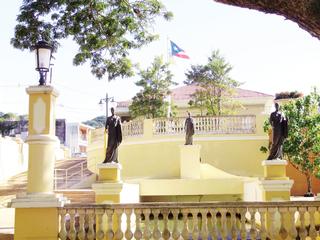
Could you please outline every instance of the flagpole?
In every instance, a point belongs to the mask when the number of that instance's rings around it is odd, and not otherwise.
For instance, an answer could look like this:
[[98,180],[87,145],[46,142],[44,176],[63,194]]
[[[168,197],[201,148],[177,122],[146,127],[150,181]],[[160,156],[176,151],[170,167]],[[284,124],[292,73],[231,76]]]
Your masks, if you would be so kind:
[[170,54],[169,51],[169,37],[167,34],[166,45],[167,59],[167,63],[169,63]]

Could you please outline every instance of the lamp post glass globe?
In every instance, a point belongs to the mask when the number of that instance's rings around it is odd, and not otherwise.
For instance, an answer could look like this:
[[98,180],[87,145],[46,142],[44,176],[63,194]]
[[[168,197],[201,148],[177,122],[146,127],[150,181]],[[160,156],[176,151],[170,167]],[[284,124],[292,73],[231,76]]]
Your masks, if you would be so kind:
[[45,85],[46,83],[46,74],[49,70],[50,66],[50,62],[52,54],[52,46],[48,43],[45,41],[40,41],[34,46],[36,61],[36,70],[39,71],[40,77],[39,84],[41,85]]

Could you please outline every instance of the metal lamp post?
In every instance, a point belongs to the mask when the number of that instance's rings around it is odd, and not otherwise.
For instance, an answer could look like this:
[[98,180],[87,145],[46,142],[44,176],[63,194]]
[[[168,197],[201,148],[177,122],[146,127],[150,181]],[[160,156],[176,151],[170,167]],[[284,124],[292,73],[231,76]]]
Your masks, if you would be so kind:
[[101,99],[100,98],[99,104],[101,107],[104,101],[106,104],[106,120],[108,116],[108,105],[109,101],[112,102],[114,102],[114,97],[108,97],[108,93],[106,93],[106,97]]
[[36,60],[36,70],[39,71],[40,77],[39,81],[39,85],[46,85],[46,82],[47,72],[49,72],[50,62],[52,55],[52,47],[48,42],[44,41],[39,41],[34,47],[35,54]]

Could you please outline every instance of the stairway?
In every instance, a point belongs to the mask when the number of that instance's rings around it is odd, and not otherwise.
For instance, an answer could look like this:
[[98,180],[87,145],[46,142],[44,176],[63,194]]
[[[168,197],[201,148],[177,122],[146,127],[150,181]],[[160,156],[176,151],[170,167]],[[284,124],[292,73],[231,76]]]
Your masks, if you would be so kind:
[[56,161],[55,166],[55,179],[54,186],[55,190],[62,189],[68,189],[73,188],[73,186],[78,184],[85,179],[93,174],[87,167],[87,160],[82,158],[83,159],[62,160]]
[[[57,188],[56,193],[61,193],[69,199],[71,200],[71,203],[94,203],[94,192],[90,189],[73,189],[72,186],[87,178],[93,174],[93,173],[88,170],[86,166],[86,159],[72,159],[60,160],[56,161],[55,166],[56,169],[61,169],[61,172],[68,170],[68,179],[67,184],[63,178],[57,180],[56,184]],[[11,199],[15,197],[15,195],[19,193],[26,192],[27,180],[27,172],[23,172],[16,175],[7,180],[6,184],[0,184],[0,207],[5,207],[7,202],[10,202]],[[78,173],[81,166],[82,165],[83,169],[82,174],[82,178]],[[77,165],[80,167],[73,167]]]

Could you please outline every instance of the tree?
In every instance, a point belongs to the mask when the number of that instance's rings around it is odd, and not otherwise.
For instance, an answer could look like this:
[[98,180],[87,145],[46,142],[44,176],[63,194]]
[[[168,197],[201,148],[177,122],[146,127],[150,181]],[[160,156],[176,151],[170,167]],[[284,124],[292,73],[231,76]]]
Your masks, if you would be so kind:
[[93,127],[96,128],[104,127],[105,125],[106,120],[106,116],[99,116],[97,117],[96,117],[90,120],[88,120],[84,122],[83,123],[85,124]]
[[320,115],[319,111],[320,101],[320,95],[315,91],[309,95],[291,102],[283,106],[283,111],[288,119],[289,129],[288,137],[283,146],[283,150],[286,157],[296,169],[302,172],[306,177],[308,195],[312,194],[312,188],[311,186],[312,176],[320,177]]
[[208,63],[205,65],[192,65],[190,70],[186,73],[187,80],[184,82],[188,85],[194,84],[199,87],[196,91],[192,96],[193,100],[189,102],[192,107],[198,107],[202,108],[205,106],[208,113],[206,114],[216,116],[233,113],[240,105],[232,99],[232,95],[234,95],[234,88],[239,86],[241,84],[233,79],[228,75],[232,69],[231,65],[225,61],[225,60],[220,54],[218,50],[217,51],[213,51],[211,55],[208,59]]
[[14,121],[19,117],[16,114],[12,113],[4,113],[0,112],[0,130],[1,134],[3,137],[7,135],[9,135],[10,131],[16,127],[17,125],[17,121]]
[[133,117],[143,116],[147,118],[153,118],[162,117],[166,116],[168,108],[168,102],[165,101],[166,98],[170,93],[169,87],[176,83],[171,80],[173,76],[170,71],[168,63],[163,63],[162,57],[156,57],[150,67],[145,70],[140,69],[138,75],[140,76],[140,80],[136,82],[136,85],[143,88],[143,89],[134,96],[132,100],[133,100],[129,108],[130,112]]
[[191,96],[192,99],[187,103],[192,107],[200,110],[200,116],[203,116],[203,113],[206,108],[206,98],[207,100],[206,94],[205,92],[197,89]]
[[128,57],[130,49],[137,49],[151,42],[157,38],[157,35],[153,34],[150,29],[156,17],[161,16],[168,20],[172,17],[172,13],[167,11],[162,3],[158,0],[90,0],[86,1],[82,0],[74,0],[70,1],[64,0],[38,1],[40,0],[24,0],[17,18],[14,36],[11,40],[11,44],[16,48],[21,49],[31,49],[38,40],[45,40],[51,42],[56,50],[58,48],[60,40],[71,37],[79,46],[79,50],[72,61],[77,66],[90,60],[91,72],[100,79],[107,73],[109,80],[119,77],[133,76],[132,63]]
[[320,20],[319,22],[320,14],[320,1],[316,0],[298,0],[300,1],[292,0],[255,0],[256,1],[248,0],[214,0],[218,2],[245,8],[254,9],[266,13],[272,13],[284,16],[285,18],[297,23],[300,27],[310,33],[311,35],[320,39]]

